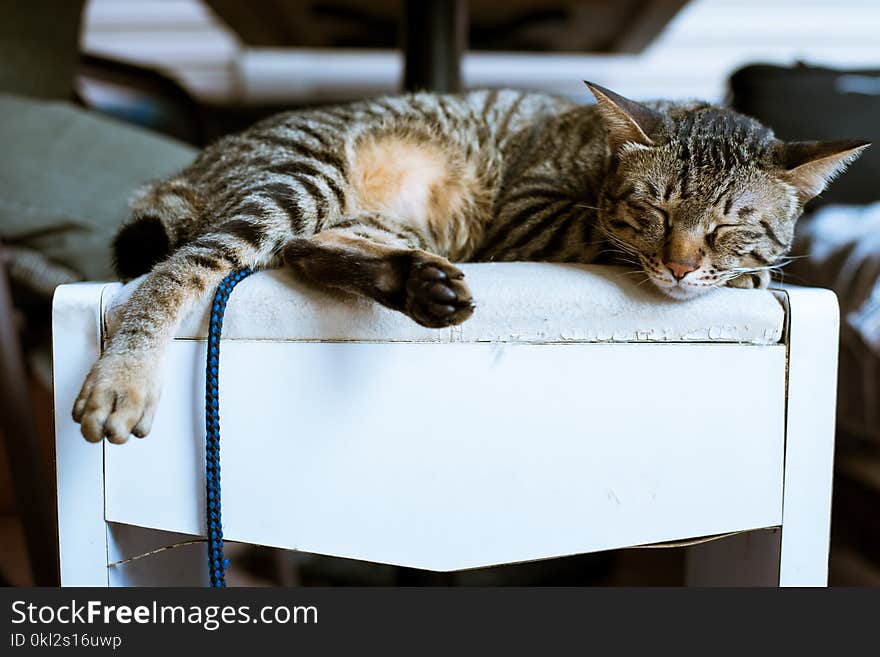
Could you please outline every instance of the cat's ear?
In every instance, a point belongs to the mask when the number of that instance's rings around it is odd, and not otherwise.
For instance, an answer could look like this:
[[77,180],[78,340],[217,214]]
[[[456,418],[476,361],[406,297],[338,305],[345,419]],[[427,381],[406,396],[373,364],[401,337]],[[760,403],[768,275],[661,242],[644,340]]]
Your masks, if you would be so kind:
[[649,136],[663,119],[660,113],[644,105],[621,96],[610,90],[584,80],[586,85],[596,98],[599,111],[604,121],[612,149],[616,152],[624,143],[633,143],[653,147],[654,143]]
[[870,143],[862,140],[847,140],[843,141],[820,141],[788,142],[781,145],[781,160],[784,171],[782,175],[783,179],[795,186],[801,203],[805,203],[822,192],[828,183],[844,170],[848,164],[855,160]]

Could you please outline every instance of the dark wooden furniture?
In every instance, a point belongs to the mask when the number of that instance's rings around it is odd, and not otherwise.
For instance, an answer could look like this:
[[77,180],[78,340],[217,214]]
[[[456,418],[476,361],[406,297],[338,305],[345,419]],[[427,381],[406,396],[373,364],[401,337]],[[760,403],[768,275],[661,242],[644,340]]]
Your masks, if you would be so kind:
[[38,586],[54,586],[58,584],[57,539],[52,474],[41,452],[33,407],[29,394],[27,374],[17,329],[15,325],[10,286],[5,272],[2,243],[0,245],[0,428],[8,455],[17,507],[23,528],[34,581]]

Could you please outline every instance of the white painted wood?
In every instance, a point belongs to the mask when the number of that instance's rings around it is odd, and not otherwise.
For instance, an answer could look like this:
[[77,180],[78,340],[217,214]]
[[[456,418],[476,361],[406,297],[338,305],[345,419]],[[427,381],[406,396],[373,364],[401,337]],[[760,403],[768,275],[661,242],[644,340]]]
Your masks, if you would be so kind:
[[779,528],[771,528],[738,534],[733,536],[688,547],[686,560],[685,581],[688,586],[759,587],[776,587],[779,583],[780,546],[781,532]]
[[[701,344],[415,344],[224,341],[222,366],[224,520],[228,539],[446,571],[782,524],[782,532],[752,534],[693,549],[687,569],[690,583],[770,584],[776,571],[781,585],[824,585],[827,578],[838,318],[835,297],[827,291],[787,287],[788,345],[768,346]],[[64,586],[204,582],[204,545],[180,548],[108,569],[107,563],[181,539],[203,532],[203,341],[177,340],[171,347],[164,395],[153,434],[146,440],[102,448],[85,442],[67,412],[100,346],[102,314],[119,285],[83,284],[58,288],[53,308],[61,573]],[[748,390],[749,413],[740,413],[742,396],[717,395],[719,376],[728,390]],[[676,390],[673,382],[684,373],[707,383]],[[158,532],[104,522],[108,520],[164,530]],[[783,489],[783,423],[787,425]]]
[[[482,344],[338,344],[226,341],[222,350],[221,392],[224,529],[228,539],[438,570],[450,570],[599,550],[780,524],[781,518],[785,356],[784,346],[649,344],[500,345]],[[177,341],[171,346],[164,394],[151,437],[106,449],[107,519],[185,533],[203,533],[203,341]],[[748,414],[730,400],[749,399]],[[747,391],[747,395],[718,394],[722,389]]]
[[207,550],[205,542],[185,545],[199,537],[155,530],[114,523],[107,523],[109,586],[207,586],[209,582],[206,554]]
[[784,495],[780,574],[780,585],[785,586],[823,586],[827,584],[833,468],[838,345],[839,331],[839,309],[835,294],[828,290],[791,287],[785,290],[788,300],[789,329],[788,342],[788,379]]
[[77,284],[60,286],[55,293],[53,301],[53,325],[54,383],[59,546],[61,583],[65,586],[107,586],[107,552],[104,517],[103,445],[87,443],[82,437],[70,414],[75,398],[88,371],[100,351],[101,337],[101,299],[107,284]]
[[788,347],[788,367],[783,521],[781,532],[763,533],[758,539],[752,533],[691,548],[688,555],[687,580],[688,584],[721,586],[740,585],[827,586],[833,470],[839,311],[835,295],[827,290],[790,286],[781,291],[787,308],[788,326],[786,340]]
[[[404,315],[366,299],[318,290],[282,270],[258,272],[241,283],[229,303],[223,325],[224,338],[235,339],[338,342],[539,343],[717,342],[774,345],[780,342],[785,326],[785,310],[771,291],[723,288],[689,301],[684,313],[682,304],[628,276],[626,267],[518,262],[514,263],[466,263],[461,265],[478,310],[466,323],[440,330],[421,327]],[[212,300],[207,294],[183,317],[174,337],[206,339]],[[136,289],[142,278],[120,288],[104,318],[111,333],[121,314],[118,310]]]

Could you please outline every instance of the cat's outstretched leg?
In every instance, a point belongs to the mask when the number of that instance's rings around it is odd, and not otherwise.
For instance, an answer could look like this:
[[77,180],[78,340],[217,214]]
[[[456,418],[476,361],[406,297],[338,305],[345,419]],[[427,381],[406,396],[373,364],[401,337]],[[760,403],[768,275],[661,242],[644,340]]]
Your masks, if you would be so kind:
[[[202,295],[212,290],[230,270],[264,263],[271,256],[272,244],[268,239],[263,243],[249,242],[233,231],[224,231],[222,225],[217,232],[208,234],[177,250],[166,260],[156,266],[122,307],[119,325],[84,382],[73,409],[73,419],[81,424],[81,432],[88,441],[97,442],[105,438],[114,443],[124,443],[131,433],[142,438],[149,432],[160,391],[161,367],[165,349],[185,311]],[[239,228],[239,224],[230,224],[231,228]]]
[[344,229],[333,229],[322,232],[309,239],[297,238],[290,241],[284,250],[285,263],[305,278],[318,285],[343,290],[373,299],[386,306],[404,313],[423,326],[437,328],[460,324],[472,315],[474,308],[471,294],[463,280],[464,274],[445,258],[420,249],[408,247],[403,241],[388,240],[393,244],[382,243],[380,235],[375,238],[356,236],[357,230],[348,227]]

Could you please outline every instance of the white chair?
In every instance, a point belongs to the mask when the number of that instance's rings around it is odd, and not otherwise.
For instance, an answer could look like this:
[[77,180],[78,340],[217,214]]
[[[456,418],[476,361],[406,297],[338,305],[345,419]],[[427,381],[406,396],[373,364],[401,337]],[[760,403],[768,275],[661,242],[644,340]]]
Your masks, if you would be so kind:
[[[445,571],[727,534],[738,535],[689,549],[688,583],[826,585],[828,556],[838,329],[837,301],[830,291],[792,287],[775,291],[720,290],[687,303],[671,301],[611,267],[515,263],[464,265],[478,307],[473,317],[458,328],[431,331],[372,303],[319,293],[278,272],[260,273],[242,282],[232,295],[224,328],[220,375],[224,528],[227,540]],[[134,284],[92,283],[60,286],[53,301],[59,531],[63,585],[204,584],[205,545],[197,543],[116,565],[131,556],[204,535],[203,395],[208,298],[185,319],[167,355],[163,396],[150,437],[120,446],[86,443],[68,414],[76,394],[114,319],[114,309]]]

